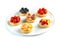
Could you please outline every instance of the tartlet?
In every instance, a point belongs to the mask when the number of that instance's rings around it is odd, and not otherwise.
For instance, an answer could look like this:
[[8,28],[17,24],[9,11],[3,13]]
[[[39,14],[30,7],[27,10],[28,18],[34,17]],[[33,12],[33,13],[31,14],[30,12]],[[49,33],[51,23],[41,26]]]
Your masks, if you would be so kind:
[[31,23],[35,21],[36,17],[36,15],[34,14],[31,15],[30,12],[28,15],[27,13],[26,21]]
[[27,34],[31,32],[32,32],[32,28],[33,28],[32,24],[28,23],[23,23],[21,27],[21,32]]
[[37,10],[37,14],[39,17],[43,17],[47,15],[47,9],[43,8],[39,8],[38,12]]
[[13,16],[13,18],[12,16],[8,22],[10,25],[14,26],[15,25],[19,25],[21,21],[20,17],[18,16]]
[[48,28],[50,25],[51,20],[49,19],[41,19],[39,22],[39,26],[42,28]]
[[27,8],[21,8],[19,11],[19,15],[24,16],[25,16],[29,13],[29,9]]

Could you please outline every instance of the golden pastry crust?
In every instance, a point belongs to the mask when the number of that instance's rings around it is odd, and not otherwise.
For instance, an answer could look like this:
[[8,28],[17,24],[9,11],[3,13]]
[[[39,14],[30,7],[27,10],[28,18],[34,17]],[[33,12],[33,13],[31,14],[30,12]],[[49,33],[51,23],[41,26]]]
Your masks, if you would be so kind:
[[[40,22],[39,21],[39,26],[42,28],[48,28],[50,25],[50,19],[45,19],[42,19],[42,22]],[[46,22],[46,20],[48,21],[47,22],[49,24],[46,24],[42,25],[42,23],[44,20]]]
[[16,26],[20,24],[21,21],[17,23],[13,23],[9,21],[8,20],[8,24],[12,26]]
[[24,23],[21,27],[21,32],[26,34],[31,32],[33,27],[32,24],[28,23]]
[[38,14],[36,14],[40,17],[48,16],[46,15],[48,14],[42,14],[44,15]]

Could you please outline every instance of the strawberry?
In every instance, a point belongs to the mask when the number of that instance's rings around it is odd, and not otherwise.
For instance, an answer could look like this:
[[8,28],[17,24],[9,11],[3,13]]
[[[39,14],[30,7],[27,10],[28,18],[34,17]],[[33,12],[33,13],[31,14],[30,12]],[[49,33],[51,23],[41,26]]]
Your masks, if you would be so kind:
[[16,23],[20,21],[20,17],[18,16],[13,16],[15,17],[11,17],[10,22]]
[[45,12],[41,10],[40,14],[43,15],[44,13]]
[[15,20],[14,18],[13,23],[16,23],[16,19]]
[[20,20],[20,18],[17,18],[17,22],[21,21]]
[[44,8],[41,9],[41,8],[37,11],[39,12],[37,13],[42,15],[47,13],[47,10]]
[[13,17],[11,17],[10,22],[13,22]]

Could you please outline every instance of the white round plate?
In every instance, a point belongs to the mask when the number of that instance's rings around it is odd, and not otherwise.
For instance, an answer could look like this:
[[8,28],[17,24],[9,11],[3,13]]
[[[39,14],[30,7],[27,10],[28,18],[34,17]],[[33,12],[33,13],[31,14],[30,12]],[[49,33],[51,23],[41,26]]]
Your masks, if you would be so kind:
[[20,26],[21,28],[22,23],[24,23],[24,22],[26,18],[26,16],[20,16],[22,21],[24,21],[20,23],[20,25],[16,26],[12,26],[8,25],[8,21],[10,18],[11,17],[18,14],[17,12],[16,14],[14,13],[8,16],[6,20],[6,25],[8,26],[6,26],[9,32],[14,33],[12,34],[20,35],[29,36],[33,36],[40,35],[46,32],[51,29],[53,24],[54,24],[54,17],[52,13],[48,11],[48,13],[46,17],[44,18],[47,18],[51,20],[51,26],[50,24],[49,28],[40,28],[38,24],[39,22],[40,19],[41,21],[41,17],[38,17],[38,15],[34,23],[30,23],[33,25],[33,29],[31,33],[25,34],[20,31]]

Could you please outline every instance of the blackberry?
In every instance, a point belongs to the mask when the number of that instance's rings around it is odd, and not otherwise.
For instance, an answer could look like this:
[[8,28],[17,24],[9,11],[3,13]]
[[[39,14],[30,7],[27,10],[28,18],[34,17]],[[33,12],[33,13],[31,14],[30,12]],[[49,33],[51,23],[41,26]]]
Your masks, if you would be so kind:
[[26,8],[21,8],[20,12],[23,13],[27,13],[29,10]]
[[25,9],[28,13],[29,10],[26,8]]

